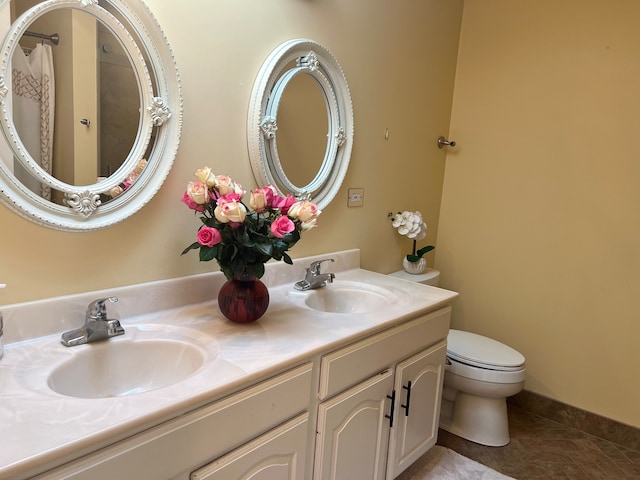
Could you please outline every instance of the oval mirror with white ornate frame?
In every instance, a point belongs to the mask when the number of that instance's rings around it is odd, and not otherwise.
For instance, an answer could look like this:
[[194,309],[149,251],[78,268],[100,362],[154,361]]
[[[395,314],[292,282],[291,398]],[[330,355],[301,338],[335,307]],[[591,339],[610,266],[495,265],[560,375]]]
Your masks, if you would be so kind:
[[[270,54],[262,66],[254,84],[249,108],[247,132],[250,161],[257,183],[274,185],[283,194],[290,194],[298,198],[309,198],[321,208],[326,207],[336,195],[345,177],[350,159],[353,139],[353,112],[350,94],[345,76],[341,67],[330,51],[318,43],[308,39],[293,39],[283,43]],[[311,76],[323,95],[326,108],[327,142],[322,159],[283,159],[279,157],[277,136],[296,135],[293,131],[280,131],[278,127],[278,113],[285,90],[291,87],[292,81],[301,75]],[[287,173],[285,164],[292,162],[308,162],[320,166],[310,174],[311,181],[305,185],[296,185]]]
[[[179,77],[171,49],[161,28],[145,4],[140,0],[46,0],[25,11],[10,27],[1,46],[0,87],[0,125],[14,158],[0,158],[0,199],[15,212],[40,225],[67,231],[83,231],[100,229],[118,223],[138,211],[156,194],[171,169],[178,147],[182,122],[182,98]],[[141,108],[139,126],[134,145],[120,167],[107,178],[98,179],[97,171],[95,184],[74,185],[61,181],[42,168],[25,147],[13,121],[11,100],[12,70],[12,56],[20,41],[34,21],[46,14],[61,9],[76,9],[91,15],[112,33],[124,50],[133,68],[138,87]],[[55,203],[28,188],[14,174],[13,161],[17,163],[41,184],[61,193],[65,196],[61,204]],[[9,7],[9,0],[0,0],[0,11]],[[123,184],[126,188],[118,196],[113,196],[114,189],[121,189]],[[131,181],[133,171],[137,173],[135,181]],[[103,201],[109,194],[114,198]],[[83,119],[73,119],[81,124]]]

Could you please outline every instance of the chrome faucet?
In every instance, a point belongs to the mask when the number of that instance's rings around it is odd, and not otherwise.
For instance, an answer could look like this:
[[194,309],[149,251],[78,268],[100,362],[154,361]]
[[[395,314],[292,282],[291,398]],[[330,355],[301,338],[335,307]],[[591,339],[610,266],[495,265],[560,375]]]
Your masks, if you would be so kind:
[[328,261],[332,262],[336,261],[332,258],[312,262],[308,269],[306,267],[306,272],[305,279],[297,282],[294,284],[294,288],[298,290],[306,290],[319,288],[324,286],[328,283],[332,283],[335,277],[334,273],[321,273],[321,264]]
[[116,336],[124,334],[125,330],[117,319],[107,319],[106,301],[114,303],[118,301],[118,297],[108,297],[95,300],[89,304],[86,314],[85,323],[83,327],[62,333],[61,343],[67,347],[90,343],[110,338]]

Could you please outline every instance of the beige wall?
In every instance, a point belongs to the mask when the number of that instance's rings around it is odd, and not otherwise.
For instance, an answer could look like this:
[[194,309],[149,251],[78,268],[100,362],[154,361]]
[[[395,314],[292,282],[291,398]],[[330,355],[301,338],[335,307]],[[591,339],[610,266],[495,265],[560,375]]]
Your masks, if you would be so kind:
[[451,135],[460,145],[448,155],[435,264],[442,270],[443,284],[462,294],[454,307],[453,326],[498,338],[519,350],[527,357],[527,380],[524,388],[640,428],[640,386],[638,382],[640,323],[636,299],[640,290],[640,142],[640,29],[640,3],[635,0],[465,0],[451,129]]
[[[437,137],[448,130],[462,6],[462,1],[416,0],[350,0],[346,2],[291,0],[250,1],[246,0],[191,0],[187,2],[148,0],[147,4],[163,26],[179,66],[184,93],[184,128],[176,164],[161,191],[145,208],[131,218],[107,230],[88,233],[70,233],[41,228],[0,206],[0,282],[9,284],[0,294],[0,305],[196,273],[218,268],[212,263],[199,263],[196,254],[179,257],[183,248],[192,242],[199,222],[179,200],[195,169],[207,164],[218,172],[232,175],[247,188],[255,187],[248,159],[245,131],[248,104],[254,77],[270,51],[285,40],[305,36],[323,44],[332,51],[344,69],[351,90],[355,117],[355,141],[350,169],[343,189],[323,214],[318,228],[305,234],[302,241],[289,252],[295,257],[350,248],[362,248],[363,267],[387,273],[401,268],[401,257],[410,251],[411,243],[392,229],[386,212],[419,208],[431,227],[426,242],[435,242],[446,153],[434,147]],[[346,208],[347,187],[365,188],[364,208]],[[389,140],[384,139],[385,128],[389,128]]]
[[[195,254],[180,258],[179,253],[191,240],[198,222],[178,201],[193,170],[206,163],[220,173],[230,173],[247,187],[253,186],[245,139],[245,119],[253,79],[266,55],[282,41],[305,36],[327,45],[342,64],[350,85],[355,111],[355,142],[351,167],[342,191],[321,218],[321,226],[307,234],[291,253],[296,257],[346,248],[361,247],[364,267],[386,273],[397,269],[410,244],[391,229],[386,212],[420,208],[430,226],[427,243],[436,243],[436,266],[442,270],[443,286],[462,292],[454,308],[453,326],[489,335],[513,346],[527,356],[527,389],[635,426],[640,426],[637,341],[640,331],[634,299],[640,287],[639,262],[640,225],[638,221],[640,146],[635,140],[640,125],[640,5],[634,0],[466,0],[450,137],[459,142],[446,158],[446,175],[440,211],[445,152],[434,147],[437,136],[447,134],[462,1],[274,0],[267,2],[240,0],[175,2],[147,0],[171,42],[181,73],[185,98],[184,131],[176,164],[161,192],[142,211],[121,224],[100,232],[76,234],[40,228],[0,206],[0,282],[10,284],[0,295],[3,304],[198,273],[216,267],[198,262]],[[365,188],[365,207],[346,209],[347,187]]]

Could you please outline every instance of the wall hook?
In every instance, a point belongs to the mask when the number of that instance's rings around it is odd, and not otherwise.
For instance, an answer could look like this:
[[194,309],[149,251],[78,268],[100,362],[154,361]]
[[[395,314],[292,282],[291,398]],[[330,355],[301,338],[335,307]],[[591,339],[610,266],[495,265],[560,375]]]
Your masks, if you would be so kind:
[[454,147],[456,146],[456,142],[454,141],[449,141],[444,138],[446,137],[440,136],[437,141],[438,147],[438,148],[442,148],[445,146],[449,146]]
[[85,118],[84,118],[80,120],[80,123],[85,126],[88,127],[90,126],[90,120]]

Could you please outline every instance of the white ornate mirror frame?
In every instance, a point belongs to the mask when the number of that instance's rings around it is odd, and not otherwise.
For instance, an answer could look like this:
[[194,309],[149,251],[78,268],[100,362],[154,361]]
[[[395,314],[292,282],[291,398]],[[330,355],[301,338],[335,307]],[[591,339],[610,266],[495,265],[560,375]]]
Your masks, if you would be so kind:
[[[321,208],[326,207],[336,195],[345,177],[350,159],[353,140],[353,112],[351,99],[346,79],[342,69],[330,51],[318,43],[308,39],[293,39],[283,43],[270,54],[262,66],[254,84],[249,107],[247,131],[249,156],[256,181],[260,184],[272,184],[284,194],[291,194],[298,198],[310,198]],[[277,114],[282,96],[288,84],[299,74],[308,74],[314,78],[322,91],[326,102],[328,121],[327,147],[320,168],[309,184],[302,186],[293,184],[288,177],[279,158],[277,146],[277,134],[286,135],[287,131],[278,133]],[[289,68],[294,60],[295,67]]]
[[[99,5],[97,0],[47,0],[29,9],[16,20],[7,33],[1,46],[0,93],[0,125],[14,156],[38,182],[64,193],[66,205],[58,205],[32,192],[16,178],[8,164],[13,159],[0,159],[0,199],[15,212],[40,225],[62,230],[75,231],[95,230],[113,225],[129,217],[145,205],[157,192],[169,173],[177,151],[182,124],[182,97],[178,72],[171,49],[161,28],[148,8],[141,0],[108,0],[109,7],[128,23],[126,27],[113,15]],[[15,129],[10,108],[11,59],[20,39],[33,21],[48,12],[63,8],[75,8],[87,12],[103,23],[121,43],[128,55],[138,81],[142,109],[139,130],[133,147],[120,168],[106,179],[90,185],[75,186],[60,181],[42,169],[27,151]],[[121,194],[106,202],[101,202],[100,195],[123,183],[147,153],[147,165],[134,183]],[[0,11],[9,6],[9,0],[0,0]],[[152,130],[156,129],[154,143],[149,146]]]

